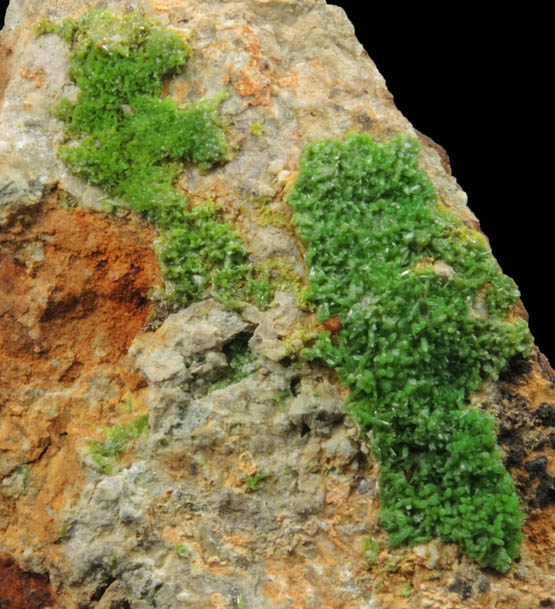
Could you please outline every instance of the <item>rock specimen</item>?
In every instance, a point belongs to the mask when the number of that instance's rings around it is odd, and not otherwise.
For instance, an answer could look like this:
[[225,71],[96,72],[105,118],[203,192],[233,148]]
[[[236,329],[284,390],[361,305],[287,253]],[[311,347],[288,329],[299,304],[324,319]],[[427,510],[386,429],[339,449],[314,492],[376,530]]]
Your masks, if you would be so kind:
[[3,56],[0,125],[0,364],[0,603],[23,607],[302,608],[551,606],[555,601],[554,502],[555,374],[532,343],[514,284],[499,270],[439,147],[417,133],[396,110],[381,77],[357,41],[343,11],[320,0],[162,0],[138,2],[12,2],[0,43]]

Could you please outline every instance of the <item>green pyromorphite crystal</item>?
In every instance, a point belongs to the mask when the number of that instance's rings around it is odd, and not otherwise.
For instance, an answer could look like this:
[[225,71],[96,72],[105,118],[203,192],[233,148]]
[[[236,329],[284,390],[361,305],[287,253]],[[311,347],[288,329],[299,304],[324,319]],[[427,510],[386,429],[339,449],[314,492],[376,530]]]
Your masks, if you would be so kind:
[[95,463],[106,473],[111,474],[119,456],[125,449],[128,443],[136,439],[148,431],[148,415],[143,415],[133,420],[126,424],[117,424],[112,427],[105,427],[101,429],[107,439],[103,442],[93,440],[89,442],[89,451]]
[[218,219],[217,208],[211,203],[190,210],[186,198],[172,186],[182,167],[182,161],[191,161],[206,169],[227,158],[228,146],[218,113],[219,104],[227,97],[226,92],[183,108],[169,98],[161,98],[163,79],[169,74],[184,67],[190,54],[189,46],[177,35],[138,15],[116,16],[104,11],[91,11],[78,20],[67,19],[60,26],[43,19],[37,26],[37,34],[56,33],[71,45],[70,75],[81,91],[75,103],[64,98],[54,109],[55,115],[66,123],[66,134],[75,141],[61,147],[59,156],[71,170],[89,182],[104,189],[115,199],[125,202],[131,209],[142,213],[163,230],[158,253],[165,278],[172,283],[171,297],[183,305],[208,293],[231,305],[248,298],[266,306],[273,296],[273,289],[256,278],[257,272],[248,261],[248,251],[242,240],[229,226]]
[[337,340],[323,332],[306,357],[321,359],[337,370],[343,383],[351,388],[350,411],[367,435],[380,465],[381,523],[389,533],[391,545],[422,543],[437,535],[445,541],[454,542],[480,564],[505,573],[519,554],[523,517],[511,477],[502,465],[492,418],[468,405],[468,396],[478,388],[484,378],[496,379],[512,357],[530,355],[533,340],[523,319],[509,321],[508,313],[520,297],[514,282],[503,274],[482,237],[440,206],[430,180],[418,166],[419,142],[407,137],[397,137],[385,144],[374,142],[367,134],[309,144],[304,153],[297,181],[289,197],[310,270],[311,293],[320,322],[337,315],[343,324]]

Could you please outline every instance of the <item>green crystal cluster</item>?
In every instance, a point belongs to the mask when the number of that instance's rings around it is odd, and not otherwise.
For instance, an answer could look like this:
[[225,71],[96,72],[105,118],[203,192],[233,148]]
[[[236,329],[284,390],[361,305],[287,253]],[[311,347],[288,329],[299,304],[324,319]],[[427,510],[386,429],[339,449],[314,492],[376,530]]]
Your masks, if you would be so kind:
[[128,443],[134,441],[142,435],[148,432],[148,415],[143,415],[125,424],[117,424],[112,427],[105,427],[101,429],[107,439],[103,442],[93,440],[89,441],[89,452],[93,460],[104,473],[111,474],[120,454],[126,449]]
[[248,260],[248,249],[238,234],[234,232],[230,225],[219,220],[217,207],[212,203],[208,202],[189,211],[182,205],[173,212],[177,217],[168,225],[157,251],[164,277],[171,282],[173,289],[171,296],[177,302],[186,304],[208,293],[230,307],[238,305],[243,301],[252,298],[257,304],[266,306],[273,299],[273,290],[271,286],[263,286],[254,276],[254,267]]
[[519,554],[523,519],[512,480],[502,464],[491,417],[468,405],[468,399],[485,378],[496,379],[514,356],[528,356],[534,343],[524,320],[509,321],[509,312],[520,296],[514,282],[502,273],[483,238],[438,203],[433,185],[418,165],[419,142],[400,136],[384,144],[373,141],[367,134],[350,135],[345,141],[327,140],[306,146],[298,178],[289,198],[305,249],[313,300],[320,322],[337,315],[343,326],[337,337],[323,332],[305,356],[320,359],[337,371],[342,382],[351,389],[349,410],[367,436],[380,465],[381,523],[389,533],[390,545],[423,543],[435,536],[458,545],[480,564],[505,573]]
[[[345,142],[333,140],[312,144],[306,148],[297,182],[290,196],[298,230],[305,245],[311,284],[309,296],[321,321],[339,316],[343,327],[337,339],[323,332],[306,356],[321,359],[337,370],[343,383],[351,388],[350,411],[366,433],[381,464],[381,520],[394,544],[423,542],[435,535],[458,544],[481,564],[505,572],[519,552],[522,518],[511,478],[502,466],[491,418],[467,405],[468,397],[486,377],[495,379],[513,356],[529,354],[533,343],[524,320],[508,321],[508,313],[520,296],[513,282],[503,275],[482,237],[439,206],[431,182],[418,167],[418,145],[414,140],[399,137],[382,146],[365,135],[351,135]],[[264,308],[272,300],[274,288],[268,268],[255,269],[248,259],[247,247],[229,225],[220,221],[217,208],[210,203],[190,209],[187,200],[173,185],[185,160],[207,169],[227,158],[228,146],[217,110],[226,93],[183,108],[170,99],[161,97],[164,78],[185,66],[191,50],[179,36],[138,15],[119,17],[103,11],[91,11],[78,20],[66,19],[60,26],[42,20],[36,33],[56,33],[71,45],[70,74],[80,90],[77,101],[62,100],[53,111],[65,123],[68,140],[58,154],[71,170],[155,223],[162,231],[158,254],[164,275],[173,287],[172,297],[182,305],[209,293],[231,306],[249,298]],[[141,433],[140,426],[108,432],[107,442],[90,445],[100,467],[108,467],[126,443]],[[294,284],[305,301],[304,286]]]
[[217,208],[209,203],[191,210],[185,197],[172,185],[182,169],[183,160],[195,163],[204,170],[227,158],[228,146],[217,108],[227,96],[225,92],[182,108],[171,99],[161,97],[163,81],[166,76],[184,67],[190,54],[189,46],[176,35],[139,15],[116,16],[104,11],[91,11],[78,20],[67,19],[60,26],[43,19],[37,27],[37,34],[55,33],[71,44],[70,75],[81,91],[76,102],[64,98],[54,109],[54,114],[65,122],[67,136],[73,140],[60,148],[59,156],[71,170],[89,182],[106,190],[114,202],[123,201],[130,209],[142,213],[163,231],[158,254],[164,276],[173,286],[167,295],[182,305],[208,293],[232,306],[249,298],[261,306],[267,306],[273,297],[274,288],[265,281],[258,280],[256,269],[248,262],[248,249],[229,224],[220,221]]

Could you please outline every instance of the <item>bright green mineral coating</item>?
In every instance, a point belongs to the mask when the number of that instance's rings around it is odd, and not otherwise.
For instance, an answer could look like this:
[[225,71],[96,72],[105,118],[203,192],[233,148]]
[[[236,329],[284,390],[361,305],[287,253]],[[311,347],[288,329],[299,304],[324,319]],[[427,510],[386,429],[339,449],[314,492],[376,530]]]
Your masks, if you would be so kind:
[[[513,356],[529,354],[533,343],[524,321],[509,322],[506,315],[519,297],[514,283],[502,273],[481,237],[439,207],[429,179],[418,167],[416,141],[399,137],[382,146],[365,135],[354,135],[344,141],[332,140],[308,146],[290,199],[298,229],[307,249],[312,298],[320,320],[340,316],[343,328],[336,343],[323,333],[307,355],[332,365],[352,391],[350,410],[365,431],[371,432],[373,449],[381,463],[381,521],[389,532],[392,545],[423,542],[435,535],[457,543],[481,564],[505,572],[519,552],[522,518],[511,478],[501,464],[491,418],[467,406],[467,399],[485,377],[495,379]],[[185,160],[207,169],[227,158],[228,146],[217,110],[226,93],[184,108],[161,96],[163,77],[184,68],[191,50],[179,37],[139,15],[118,17],[102,11],[91,11],[78,20],[66,20],[59,26],[43,20],[37,27],[37,34],[56,33],[71,45],[70,74],[81,90],[76,103],[64,99],[54,110],[73,140],[58,152],[70,169],[157,224],[163,232],[158,252],[165,277],[173,284],[172,297],[182,305],[209,293],[232,306],[248,298],[266,307],[274,294],[270,281],[249,263],[247,247],[229,225],[221,222],[213,203],[190,209],[185,197],[172,186]],[[105,441],[90,446],[100,466],[110,469],[114,458],[137,430],[116,429]],[[452,268],[452,276],[434,273],[434,260]]]
[[232,306],[237,298],[246,298],[247,282],[252,273],[252,266],[248,261],[248,251],[244,243],[228,224],[221,222],[218,218],[216,205],[207,202],[190,210],[179,208],[179,216],[170,223],[157,250],[163,274],[174,286],[172,296],[176,301],[186,303],[191,300],[201,297],[208,289],[215,297]]
[[107,439],[103,442],[93,440],[89,441],[89,453],[96,464],[107,474],[111,474],[119,456],[126,448],[127,444],[136,439],[148,431],[148,415],[143,415],[125,424],[117,424],[112,427],[105,427],[101,429]]
[[[533,340],[524,320],[508,321],[508,313],[520,297],[514,282],[503,274],[483,239],[451,213],[439,207],[432,183],[418,165],[419,143],[414,139],[399,136],[384,144],[375,142],[366,134],[350,135],[345,141],[331,140],[310,144],[304,152],[298,178],[289,198],[300,235],[306,247],[306,262],[310,270],[311,294],[320,321],[338,315],[343,327],[336,339],[323,332],[306,356],[320,359],[337,370],[343,383],[351,388],[350,411],[368,437],[380,465],[381,523],[389,533],[391,545],[423,543],[436,535],[449,542],[454,542],[480,564],[505,573],[519,554],[523,518],[512,480],[503,466],[496,442],[493,418],[468,405],[468,398],[486,377],[495,380],[512,357],[530,355]],[[434,261],[449,272],[434,273]]]
[[183,108],[171,99],[161,98],[163,78],[185,66],[191,50],[177,35],[138,15],[116,16],[104,11],[91,11],[77,21],[68,18],[60,26],[43,19],[37,26],[37,34],[55,33],[71,44],[70,75],[81,91],[75,103],[64,98],[52,112],[66,124],[66,135],[74,140],[59,149],[59,156],[71,170],[89,182],[106,190],[112,198],[143,214],[163,231],[158,253],[164,277],[172,285],[166,296],[182,305],[210,294],[232,307],[248,299],[266,307],[272,299],[274,291],[258,274],[249,260],[247,247],[230,225],[220,221],[217,208],[211,202],[189,210],[187,199],[172,186],[182,169],[182,161],[190,161],[205,169],[227,159],[228,145],[218,113],[219,104],[228,96],[225,92]]

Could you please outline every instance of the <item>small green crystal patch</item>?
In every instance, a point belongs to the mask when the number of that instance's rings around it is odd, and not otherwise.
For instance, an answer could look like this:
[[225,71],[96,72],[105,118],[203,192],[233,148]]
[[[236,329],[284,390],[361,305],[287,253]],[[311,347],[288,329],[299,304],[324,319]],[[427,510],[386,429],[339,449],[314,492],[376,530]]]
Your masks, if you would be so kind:
[[133,210],[141,213],[163,230],[158,255],[165,278],[171,287],[165,296],[183,305],[209,294],[233,307],[248,299],[266,307],[273,297],[273,288],[258,279],[256,269],[249,263],[247,247],[230,225],[219,220],[217,208],[211,202],[189,210],[187,199],[172,185],[182,169],[182,161],[191,161],[204,170],[227,159],[228,146],[217,108],[227,96],[224,91],[210,99],[203,99],[183,109],[170,98],[161,98],[163,79],[171,73],[184,68],[190,53],[189,46],[174,32],[169,31],[139,15],[116,16],[104,11],[91,11],[78,20],[67,19],[60,26],[43,19],[37,26],[37,34],[55,33],[71,44],[70,75],[81,90],[76,101],[64,99],[53,109],[54,115],[65,122],[67,136],[73,140],[60,148],[59,155],[69,169],[89,182],[106,190],[115,206],[119,200]]
[[381,523],[389,533],[391,545],[423,543],[436,535],[449,542],[454,542],[480,564],[505,573],[519,554],[523,519],[512,480],[503,466],[496,443],[493,418],[468,406],[468,396],[477,390],[484,378],[495,379],[513,357],[530,355],[533,341],[524,320],[509,321],[508,314],[520,297],[514,282],[503,274],[482,237],[440,206],[428,176],[418,166],[419,143],[414,139],[399,136],[384,144],[375,142],[366,134],[350,135],[345,141],[331,140],[310,144],[304,152],[298,178],[289,198],[300,235],[306,247],[306,262],[310,269],[311,299],[316,304],[319,321],[338,316],[342,325],[338,340],[323,332],[305,356],[320,359],[337,370],[343,383],[351,388],[350,411],[368,437],[374,453],[380,462]]
[[135,440],[148,431],[148,415],[144,415],[132,420],[126,424],[117,424],[112,427],[103,427],[102,431],[107,439],[103,442],[93,440],[89,441],[89,453],[96,464],[105,474],[112,474],[120,454],[126,449],[128,443]]

